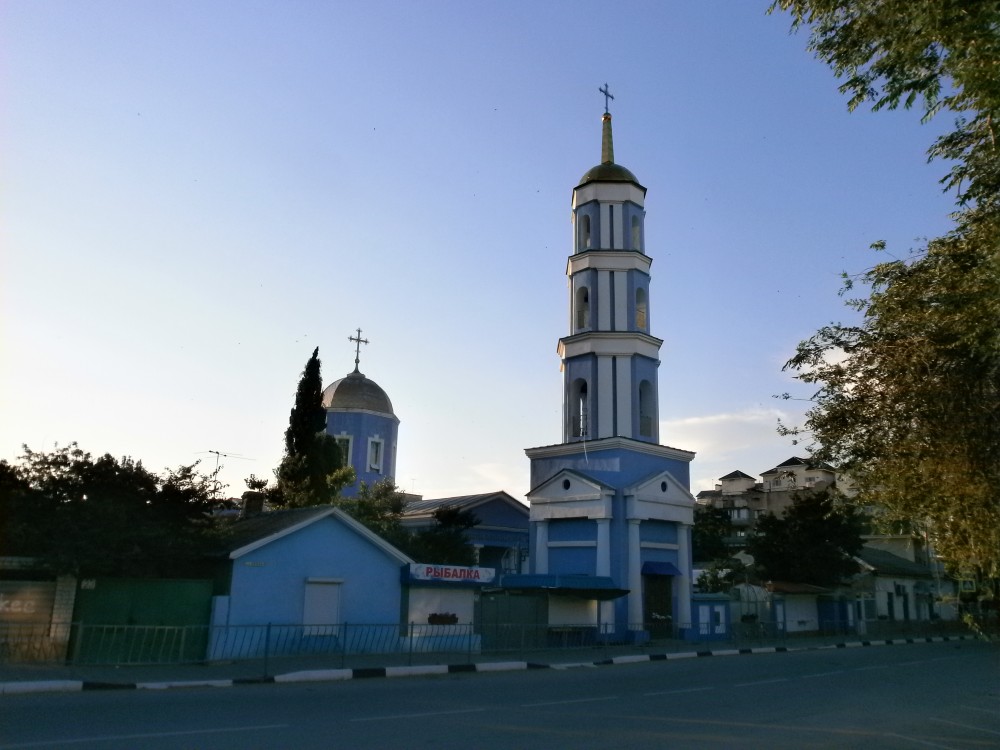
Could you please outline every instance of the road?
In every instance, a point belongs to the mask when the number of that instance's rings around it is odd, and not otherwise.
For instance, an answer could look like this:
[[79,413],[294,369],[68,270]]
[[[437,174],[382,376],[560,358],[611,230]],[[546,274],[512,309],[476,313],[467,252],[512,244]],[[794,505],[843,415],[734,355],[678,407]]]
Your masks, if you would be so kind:
[[199,750],[266,748],[454,748],[463,750],[657,748],[1000,748],[1000,650],[976,642],[909,645],[704,658],[616,666],[342,682],[155,691],[118,691],[0,697],[0,749],[37,748],[96,750],[195,748]]

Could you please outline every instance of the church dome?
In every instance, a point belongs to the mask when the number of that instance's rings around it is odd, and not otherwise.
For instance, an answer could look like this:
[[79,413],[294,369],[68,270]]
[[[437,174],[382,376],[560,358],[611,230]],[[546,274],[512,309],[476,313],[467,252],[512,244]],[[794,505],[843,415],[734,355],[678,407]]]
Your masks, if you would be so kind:
[[638,185],[640,184],[634,174],[629,170],[622,166],[614,163],[602,163],[592,168],[585,173],[581,179],[579,185],[581,186],[591,182],[631,182]]
[[355,371],[327,386],[322,395],[322,406],[327,409],[362,410],[381,413],[395,417],[391,402],[383,389],[356,369]]

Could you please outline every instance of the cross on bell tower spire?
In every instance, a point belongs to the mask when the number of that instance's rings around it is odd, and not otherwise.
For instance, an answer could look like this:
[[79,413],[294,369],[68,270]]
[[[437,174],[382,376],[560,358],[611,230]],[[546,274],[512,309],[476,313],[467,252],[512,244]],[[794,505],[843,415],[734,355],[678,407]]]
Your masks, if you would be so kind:
[[355,372],[359,372],[359,360],[360,346],[362,343],[367,345],[370,341],[361,338],[361,334],[362,330],[358,327],[357,332],[357,336],[349,336],[349,341],[354,342],[356,345]]
[[609,100],[614,100],[614,96],[610,94],[607,83],[605,83],[603,88],[599,88],[599,92],[605,96],[605,114],[609,114]]

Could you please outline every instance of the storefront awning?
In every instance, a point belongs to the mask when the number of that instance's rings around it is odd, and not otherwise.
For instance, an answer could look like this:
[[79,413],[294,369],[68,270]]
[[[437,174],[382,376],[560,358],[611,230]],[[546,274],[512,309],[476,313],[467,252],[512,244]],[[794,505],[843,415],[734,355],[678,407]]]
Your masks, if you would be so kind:
[[677,576],[682,575],[679,569],[673,564],[669,562],[656,562],[648,561],[643,564],[641,571],[642,575]]
[[630,590],[618,588],[610,577],[579,575],[523,574],[505,575],[501,580],[501,587],[506,590],[531,591],[540,591],[583,599],[600,600],[610,600],[619,598],[628,594]]

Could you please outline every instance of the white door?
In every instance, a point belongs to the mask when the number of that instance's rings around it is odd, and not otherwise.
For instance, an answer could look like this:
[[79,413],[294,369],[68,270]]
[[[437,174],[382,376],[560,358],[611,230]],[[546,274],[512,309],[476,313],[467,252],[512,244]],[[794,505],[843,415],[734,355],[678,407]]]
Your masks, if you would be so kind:
[[336,635],[335,625],[340,621],[340,589],[342,581],[338,580],[319,580],[311,579],[306,582],[305,589],[303,615],[303,624],[305,628],[304,635]]

